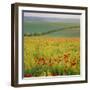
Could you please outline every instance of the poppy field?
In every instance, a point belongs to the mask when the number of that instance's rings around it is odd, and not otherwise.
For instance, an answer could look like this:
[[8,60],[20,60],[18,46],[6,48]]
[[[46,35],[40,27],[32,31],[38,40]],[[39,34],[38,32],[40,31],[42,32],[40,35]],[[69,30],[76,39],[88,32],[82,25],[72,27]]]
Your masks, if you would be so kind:
[[40,36],[32,37],[24,36],[24,77],[33,77],[50,76],[56,76],[73,75],[80,75],[80,38],[78,37],[67,38],[61,37],[46,37]]

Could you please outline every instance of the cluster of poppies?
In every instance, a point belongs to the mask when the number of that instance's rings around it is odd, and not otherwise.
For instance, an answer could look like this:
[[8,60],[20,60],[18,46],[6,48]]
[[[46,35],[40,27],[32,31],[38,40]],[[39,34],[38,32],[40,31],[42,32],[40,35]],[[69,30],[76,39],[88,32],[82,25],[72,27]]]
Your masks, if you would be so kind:
[[49,76],[66,75],[79,75],[80,73],[80,39],[78,38],[45,38],[31,37],[33,38],[29,37],[24,37],[24,77],[30,77],[45,76]]

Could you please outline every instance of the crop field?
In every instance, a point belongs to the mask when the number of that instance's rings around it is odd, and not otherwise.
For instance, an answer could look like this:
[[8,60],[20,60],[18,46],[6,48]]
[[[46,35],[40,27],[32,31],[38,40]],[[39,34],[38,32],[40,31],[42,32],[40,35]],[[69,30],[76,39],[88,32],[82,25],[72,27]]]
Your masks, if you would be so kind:
[[32,77],[49,76],[56,76],[60,75],[58,76],[71,75],[80,75],[80,38],[78,37],[72,37],[68,38],[60,37],[49,37],[37,36],[35,37],[31,36],[33,37],[24,36],[24,77]]
[[80,75],[80,15],[63,14],[47,13],[41,12],[43,13],[35,12],[26,12],[26,10],[23,14],[22,26],[23,46],[23,57],[24,69],[23,67],[24,75],[22,76],[27,77],[40,77],[55,76]]

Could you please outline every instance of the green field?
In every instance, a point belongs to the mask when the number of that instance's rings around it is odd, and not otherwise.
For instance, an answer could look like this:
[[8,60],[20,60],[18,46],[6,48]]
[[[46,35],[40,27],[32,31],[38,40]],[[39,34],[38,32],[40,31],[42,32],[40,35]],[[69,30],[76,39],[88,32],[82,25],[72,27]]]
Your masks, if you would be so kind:
[[36,33],[40,33],[54,30],[60,29],[58,32],[48,34],[45,36],[58,37],[80,37],[80,28],[73,28],[65,29],[61,29],[63,28],[74,26],[78,26],[79,27],[79,23],[68,23],[54,22],[24,22],[24,34],[29,33],[33,33],[31,34]]

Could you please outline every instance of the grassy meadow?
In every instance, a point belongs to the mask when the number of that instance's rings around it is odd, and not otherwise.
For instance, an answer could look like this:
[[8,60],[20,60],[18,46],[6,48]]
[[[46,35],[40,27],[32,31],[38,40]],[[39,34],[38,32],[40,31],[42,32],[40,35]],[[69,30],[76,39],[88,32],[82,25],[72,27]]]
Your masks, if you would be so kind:
[[80,73],[80,42],[79,38],[53,38],[37,37],[24,37],[24,61],[25,67],[24,76],[27,77],[45,76],[49,76],[66,75],[79,75]]

